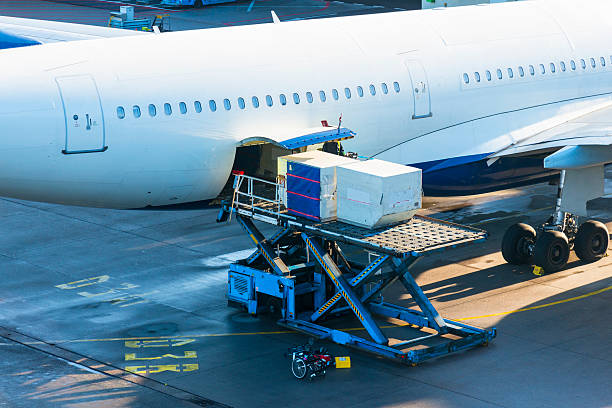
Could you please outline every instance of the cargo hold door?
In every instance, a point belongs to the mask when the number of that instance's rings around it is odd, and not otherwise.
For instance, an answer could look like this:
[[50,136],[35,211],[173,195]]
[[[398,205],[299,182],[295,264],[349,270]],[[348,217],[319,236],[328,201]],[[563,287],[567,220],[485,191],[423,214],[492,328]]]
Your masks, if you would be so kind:
[[62,153],[69,154],[101,152],[106,150],[103,114],[99,94],[94,79],[88,75],[55,78],[62,98],[66,129],[66,142]]
[[421,63],[418,61],[410,60],[405,62],[411,78],[414,103],[414,111],[411,119],[417,119],[430,117],[432,116],[430,100],[430,95],[428,82],[425,70]]

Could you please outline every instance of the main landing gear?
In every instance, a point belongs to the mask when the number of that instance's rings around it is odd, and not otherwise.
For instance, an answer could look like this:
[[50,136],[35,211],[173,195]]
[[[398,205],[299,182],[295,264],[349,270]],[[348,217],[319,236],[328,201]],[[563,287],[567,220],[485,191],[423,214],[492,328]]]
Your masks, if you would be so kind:
[[557,272],[566,266],[570,252],[573,248],[578,257],[585,262],[595,262],[606,255],[609,243],[609,232],[603,223],[592,220],[588,220],[578,227],[576,215],[561,211],[561,194],[564,186],[565,172],[562,171],[557,197],[557,201],[555,214],[545,224],[538,228],[538,232],[532,227],[526,224],[520,223],[512,225],[506,232],[502,241],[502,255],[507,262],[513,264],[534,264],[540,267],[547,273]]

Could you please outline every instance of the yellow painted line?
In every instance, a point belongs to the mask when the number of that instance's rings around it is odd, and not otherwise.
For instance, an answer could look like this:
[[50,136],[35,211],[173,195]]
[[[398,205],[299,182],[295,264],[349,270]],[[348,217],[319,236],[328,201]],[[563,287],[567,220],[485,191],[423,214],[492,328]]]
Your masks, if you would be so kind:
[[[244,336],[276,334],[284,334],[297,333],[292,330],[286,330],[282,331],[249,332],[224,333],[200,334],[177,336],[166,336],[144,337],[114,338],[77,339],[71,340],[51,340],[46,343],[61,344],[71,343],[94,342],[121,341],[155,340],[172,339],[178,339],[185,338],[189,339],[194,338],[217,337]],[[43,342],[28,342],[27,344],[43,344]]]
[[557,305],[574,301],[579,300],[600,294],[607,291],[612,290],[612,286],[608,286],[608,287],[595,291],[582,295],[562,300],[540,305],[524,308],[519,309],[511,311],[471,317],[454,319],[459,321],[481,319],[481,318],[501,316],[506,315],[518,313],[527,311],[540,309]]
[[[59,344],[75,343],[98,342],[126,341],[153,340],[191,338],[226,337],[264,335],[285,334],[291,334],[297,332],[292,330],[282,330],[280,331],[240,332],[230,333],[194,334],[195,335],[173,336],[138,337],[120,338],[77,339],[71,340],[61,340],[49,341],[50,343]],[[612,290],[612,285],[608,287],[585,294],[562,300],[536,306],[528,307],[510,311],[471,317],[450,319],[458,321],[473,320],[484,318],[500,316],[535,310],[584,299],[590,297]],[[341,330],[346,332],[364,330],[363,326],[355,328],[347,328]],[[391,328],[407,326],[408,324],[381,326],[381,328]],[[29,342],[28,344],[43,344],[43,342]]]

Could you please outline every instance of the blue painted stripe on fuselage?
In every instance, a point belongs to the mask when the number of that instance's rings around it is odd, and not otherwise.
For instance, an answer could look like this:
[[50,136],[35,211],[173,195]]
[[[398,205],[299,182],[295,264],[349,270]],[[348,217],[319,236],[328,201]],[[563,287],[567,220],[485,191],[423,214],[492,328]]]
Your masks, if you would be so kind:
[[451,158],[443,160],[438,161],[433,165],[422,171],[426,172],[431,172],[441,170],[447,168],[459,166],[472,163],[477,162],[489,156],[492,153],[483,153],[485,154],[480,154]]
[[29,38],[17,36],[0,31],[0,49],[6,49],[23,47],[35,45],[41,44],[36,41]]
[[411,166],[423,169],[423,188],[426,195],[441,196],[466,195],[478,194],[546,181],[558,175],[558,170],[543,169],[543,157],[511,157],[501,158],[489,166],[484,158],[489,154],[484,154],[412,164]]

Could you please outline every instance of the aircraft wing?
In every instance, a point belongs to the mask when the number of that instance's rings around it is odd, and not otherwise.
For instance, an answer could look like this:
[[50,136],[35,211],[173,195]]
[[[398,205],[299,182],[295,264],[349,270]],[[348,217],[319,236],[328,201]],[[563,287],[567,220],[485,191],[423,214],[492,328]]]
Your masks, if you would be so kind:
[[550,153],[545,160],[545,167],[562,169],[586,167],[612,163],[612,102],[608,102],[588,111],[574,112],[551,120],[532,129],[532,135],[525,134],[514,143],[489,156],[489,162],[494,161],[498,158],[509,156],[523,156]]
[[150,33],[105,27],[92,26],[88,25],[41,20],[20,18],[0,16],[0,48],[11,48],[42,43],[65,41],[81,40],[139,35],[146,35]]

